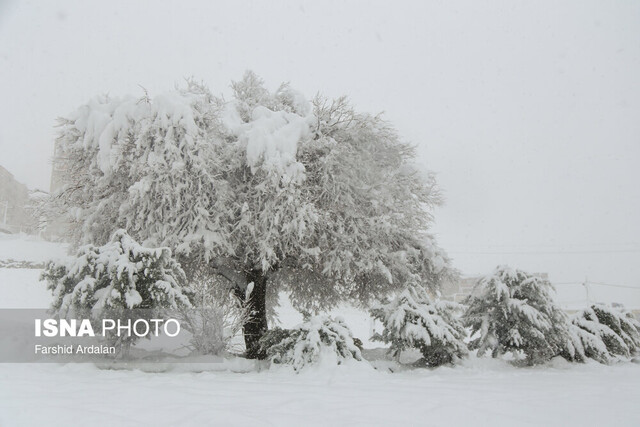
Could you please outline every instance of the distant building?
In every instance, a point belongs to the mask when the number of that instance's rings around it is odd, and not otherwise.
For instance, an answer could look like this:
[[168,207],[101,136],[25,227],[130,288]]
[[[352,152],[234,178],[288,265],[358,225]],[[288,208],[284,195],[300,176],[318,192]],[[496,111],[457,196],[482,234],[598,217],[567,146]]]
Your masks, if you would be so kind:
[[24,232],[29,232],[32,225],[31,218],[26,209],[29,202],[29,191],[27,186],[17,181],[11,173],[0,165],[0,230],[11,233]]
[[444,299],[456,302],[460,302],[470,294],[474,286],[481,278],[481,276],[468,276],[466,277],[462,277],[443,283],[441,290],[441,295]]
[[[38,190],[29,190],[27,186],[17,181],[11,173],[5,168],[0,165],[0,232],[9,233],[22,233],[35,234],[48,239],[60,239],[65,235],[68,225],[48,208],[47,203],[50,196],[46,191]],[[55,190],[61,187],[63,174],[59,167],[54,160],[54,170],[52,174],[52,183],[51,188]]]

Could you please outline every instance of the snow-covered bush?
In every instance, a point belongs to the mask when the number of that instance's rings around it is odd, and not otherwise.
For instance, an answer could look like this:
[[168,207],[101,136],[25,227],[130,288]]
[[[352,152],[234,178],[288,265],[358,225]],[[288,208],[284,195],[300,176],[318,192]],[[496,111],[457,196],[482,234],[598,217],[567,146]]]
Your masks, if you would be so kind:
[[443,301],[432,301],[422,287],[409,287],[390,302],[374,306],[370,314],[384,325],[383,333],[374,335],[373,339],[390,344],[390,353],[398,359],[403,350],[416,349],[420,351],[423,357],[421,362],[428,366],[437,366],[454,362],[467,354],[467,348],[463,340],[466,334],[463,326],[456,313],[460,308],[459,304]]
[[472,339],[468,347],[473,350],[477,349],[480,357],[487,351],[491,351],[493,357],[498,357],[510,351],[517,358],[517,362],[532,365],[545,362],[558,354],[572,360],[576,354],[570,338],[567,317],[555,304],[551,296],[552,286],[547,279],[505,266],[499,266],[489,275],[479,280],[465,303],[468,307],[463,317],[464,324],[471,328]]
[[356,345],[351,331],[341,318],[332,318],[328,316],[316,316],[290,330],[277,328],[267,331],[260,340],[261,348],[272,363],[292,365],[296,372],[305,367],[319,362],[341,364],[349,360],[363,360],[360,350]]
[[[123,230],[118,230],[113,235],[110,241],[102,246],[87,245],[80,248],[75,257],[60,263],[48,262],[42,275],[42,279],[47,281],[47,288],[52,291],[54,299],[51,307],[62,316],[68,315],[92,319],[96,321],[106,318],[125,321],[143,313],[149,318],[161,318],[163,309],[177,309],[191,306],[189,288],[185,287],[185,275],[179,264],[172,257],[171,251],[167,248],[145,248],[138,244]],[[134,333],[129,337],[107,337],[115,344],[125,344],[125,351],[137,337]]]
[[599,334],[595,334],[577,324],[582,323],[593,331],[598,329],[597,325],[589,325],[590,321],[584,320],[576,321],[580,314],[576,315],[568,326],[570,342],[574,351],[573,360],[583,362],[590,358],[596,360],[601,363],[609,363],[611,360],[611,355]]
[[192,307],[180,310],[181,324],[192,336],[188,345],[194,353],[219,355],[225,351],[233,351],[233,340],[240,334],[248,316],[247,307],[233,293],[214,283],[218,279],[214,276],[207,279],[207,276],[199,275],[190,279],[190,287],[193,291],[192,302]]
[[573,316],[572,323],[572,329],[579,338],[584,351],[585,356],[607,364],[619,357],[626,358],[636,355],[640,352],[640,323],[629,313],[601,304],[595,304]]

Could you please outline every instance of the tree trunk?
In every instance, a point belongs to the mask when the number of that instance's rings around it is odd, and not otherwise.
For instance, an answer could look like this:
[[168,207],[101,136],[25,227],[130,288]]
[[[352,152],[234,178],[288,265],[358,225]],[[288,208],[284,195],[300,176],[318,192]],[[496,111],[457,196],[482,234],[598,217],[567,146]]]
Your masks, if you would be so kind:
[[236,294],[243,299],[245,305],[249,310],[249,315],[247,320],[243,326],[243,332],[246,348],[246,352],[245,356],[250,359],[264,359],[267,355],[260,351],[259,340],[267,330],[266,301],[266,291],[267,279],[262,271],[252,271],[248,278],[249,283],[253,282],[253,288],[249,297],[246,297],[246,292],[239,289],[236,290]]

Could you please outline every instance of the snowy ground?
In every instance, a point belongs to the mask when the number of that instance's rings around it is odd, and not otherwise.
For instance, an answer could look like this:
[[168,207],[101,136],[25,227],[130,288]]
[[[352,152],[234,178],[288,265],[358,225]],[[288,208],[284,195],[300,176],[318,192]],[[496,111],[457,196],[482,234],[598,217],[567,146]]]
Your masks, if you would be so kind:
[[[374,369],[366,363],[337,367],[318,367],[297,375],[285,369],[265,369],[241,359],[203,365],[147,366],[144,370],[106,370],[87,364],[0,364],[0,426],[139,425],[177,426],[206,425],[275,425],[279,426],[322,425],[480,425],[502,426],[523,425],[640,426],[640,365],[631,363],[605,366],[596,363],[572,365],[562,362],[534,368],[514,368],[500,361],[470,358],[463,366],[430,370],[423,369],[392,373]],[[49,303],[43,283],[38,282],[39,270],[0,268],[0,308],[43,307]],[[64,251],[60,246],[22,239],[0,239],[0,257],[42,262],[48,252],[57,257]],[[344,306],[339,312],[358,335],[365,339],[371,325],[365,313]],[[281,320],[286,325],[299,321],[300,317],[285,304],[281,311]]]
[[50,259],[55,259],[65,256],[67,245],[63,244],[44,241],[33,236],[15,234],[11,235],[0,232],[0,260],[7,260],[11,259],[19,261],[30,261],[38,263],[43,263]]
[[101,370],[88,365],[0,365],[0,426],[44,425],[53,426],[85,425],[106,426],[158,425],[163,426],[238,425],[315,426],[342,425],[476,425],[509,426],[517,425],[640,426],[640,365],[628,364],[609,367],[597,365],[552,368],[516,369],[496,362],[483,360],[463,367],[415,371],[392,374],[350,367],[318,370],[297,375],[287,372],[255,372],[151,373]]

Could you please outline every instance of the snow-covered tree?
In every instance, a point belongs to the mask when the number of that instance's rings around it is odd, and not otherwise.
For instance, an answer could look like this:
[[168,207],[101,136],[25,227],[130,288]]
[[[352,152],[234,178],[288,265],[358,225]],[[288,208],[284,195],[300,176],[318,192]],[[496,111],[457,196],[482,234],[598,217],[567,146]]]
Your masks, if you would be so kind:
[[631,314],[603,304],[595,304],[573,316],[572,322],[574,333],[579,337],[585,356],[596,360],[602,363],[608,363],[620,357],[627,358],[640,353],[640,323]]
[[291,329],[285,329],[275,328],[267,332],[260,340],[261,349],[272,363],[291,365],[297,371],[307,366],[318,363],[335,364],[341,364],[349,360],[363,360],[360,350],[354,341],[353,335],[343,319],[321,315],[312,317],[307,321]]
[[555,304],[551,296],[552,286],[547,279],[505,266],[499,266],[489,275],[479,280],[464,304],[468,306],[463,318],[465,325],[471,328],[472,339],[469,345],[469,349],[478,349],[478,356],[483,355],[487,351],[491,351],[494,358],[511,351],[515,356],[524,356],[520,363],[531,365],[541,363],[557,355],[575,354],[575,349],[567,350],[571,342],[569,334],[567,317]]
[[[570,341],[573,346],[574,352],[574,360],[582,362],[589,358],[593,359],[601,363],[609,363],[612,359],[612,355],[608,350],[601,336],[602,331],[599,325],[594,325],[591,321],[581,318],[582,313],[578,313],[573,318],[568,328],[570,336]],[[584,326],[578,326],[581,322]]]
[[420,351],[423,357],[421,363],[430,366],[437,366],[454,362],[467,355],[467,348],[464,340],[466,332],[458,316],[461,306],[457,304],[445,301],[432,301],[423,287],[410,287],[398,294],[392,301],[374,306],[371,311],[372,316],[381,322],[384,328],[382,334],[375,334],[373,339],[390,344],[390,353],[398,359],[402,351],[409,349],[416,349]]
[[[191,306],[189,288],[185,286],[186,277],[179,265],[173,258],[169,247],[153,249],[142,247],[123,230],[117,230],[109,242],[101,246],[87,245],[80,247],[76,255],[64,261],[47,263],[41,278],[47,281],[47,288],[52,291],[54,299],[51,308],[63,317],[70,316],[93,319],[99,323],[104,318],[126,320],[130,319],[137,320],[141,315],[150,318],[162,318],[163,309],[177,309]],[[119,339],[114,336],[106,338],[129,347],[137,338],[136,334]]]
[[431,210],[440,200],[433,176],[422,172],[414,165],[414,147],[401,141],[392,127],[380,117],[355,112],[344,98],[330,101],[318,96],[311,103],[285,83],[273,93],[251,72],[232,85],[233,97],[229,102],[215,96],[201,84],[189,81],[186,88],[155,97],[96,98],[60,121],[59,144],[66,185],[56,199],[70,215],[75,242],[103,244],[115,228],[123,228],[144,245],[171,247],[184,265],[189,263],[188,275],[198,269],[214,269],[252,310],[244,329],[248,357],[259,357],[257,341],[267,328],[267,299],[274,299],[280,289],[288,290],[296,307],[313,313],[347,299],[367,304],[384,293],[401,289],[404,283],[418,282],[434,288],[449,274],[448,260],[428,232],[432,219]]

